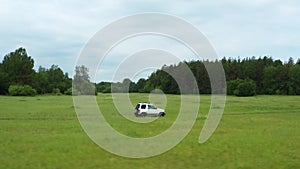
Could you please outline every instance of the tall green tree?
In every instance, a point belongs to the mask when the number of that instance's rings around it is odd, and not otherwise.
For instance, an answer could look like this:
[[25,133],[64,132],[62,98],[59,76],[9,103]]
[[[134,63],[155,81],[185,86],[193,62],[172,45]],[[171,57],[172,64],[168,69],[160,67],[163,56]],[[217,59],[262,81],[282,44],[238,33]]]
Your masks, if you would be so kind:
[[72,84],[72,80],[68,77],[68,74],[63,72],[61,68],[60,69],[57,65],[53,65],[48,69],[44,68],[40,66],[37,73],[35,75],[35,79],[34,86],[39,94],[51,93],[55,93],[59,92],[64,93],[67,89],[71,88]]
[[188,64],[189,68],[190,68],[194,75],[197,83],[199,92],[203,94],[207,94],[210,93],[211,89],[209,77],[203,62],[199,61],[193,61],[189,63]]
[[96,88],[98,92],[105,93],[110,93],[111,91],[111,83],[109,82],[101,82],[97,84],[96,83]]
[[41,66],[38,68],[38,72],[35,75],[35,77],[34,86],[39,94],[41,94],[50,93],[51,91],[51,87],[49,86],[50,82],[49,84],[49,79],[48,70],[45,68]]
[[300,58],[298,59],[296,64],[299,65],[300,65]]
[[264,94],[288,94],[288,85],[289,81],[288,72],[289,67],[285,66],[269,66],[265,68],[263,72],[263,78]]
[[34,65],[34,60],[29,56],[24,48],[20,48],[10,53],[6,55],[5,54],[1,67],[1,72],[5,72],[3,73],[9,76],[8,77],[9,85],[17,84],[18,85],[23,85],[27,84],[28,85],[32,85],[34,77],[35,70],[33,69]]
[[[0,70],[0,94],[8,94],[9,82],[9,77],[8,73],[4,72],[1,72]],[[1,67],[1,64],[0,66]],[[1,68],[0,69],[1,71]]]
[[299,64],[295,64],[297,65],[294,65],[290,68],[289,73],[290,82],[289,85],[289,94],[295,94],[300,95],[300,66]]
[[277,67],[271,66],[267,67],[266,67],[263,72],[263,77],[264,77],[263,81],[264,91],[265,94],[276,94],[276,90],[278,89],[278,84],[276,82],[276,76],[278,71]]
[[287,63],[288,66],[293,66],[294,64],[294,59],[291,57],[290,57]]
[[139,79],[136,85],[136,88],[137,92],[141,92],[139,93],[145,92],[144,89],[146,82],[147,81],[143,78]]
[[68,74],[63,72],[58,66],[59,65],[52,65],[50,69],[48,71],[48,76],[50,85],[51,83],[50,87],[52,90],[55,89],[59,89],[62,93],[67,90],[67,89],[71,87],[71,81],[68,77]]
[[83,65],[81,66],[76,66],[75,69],[75,73],[73,81],[73,94],[86,95],[93,95],[97,94],[97,90],[96,89],[95,84],[90,82],[90,78],[88,72],[89,72],[88,68]]

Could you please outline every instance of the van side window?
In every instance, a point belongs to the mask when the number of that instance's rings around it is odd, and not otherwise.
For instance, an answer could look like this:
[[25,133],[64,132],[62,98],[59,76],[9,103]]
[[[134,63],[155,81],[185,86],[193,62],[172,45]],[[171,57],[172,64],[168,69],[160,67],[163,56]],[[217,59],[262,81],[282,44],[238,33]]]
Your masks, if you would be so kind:
[[146,105],[144,103],[142,106],[141,104],[141,109],[146,109]]

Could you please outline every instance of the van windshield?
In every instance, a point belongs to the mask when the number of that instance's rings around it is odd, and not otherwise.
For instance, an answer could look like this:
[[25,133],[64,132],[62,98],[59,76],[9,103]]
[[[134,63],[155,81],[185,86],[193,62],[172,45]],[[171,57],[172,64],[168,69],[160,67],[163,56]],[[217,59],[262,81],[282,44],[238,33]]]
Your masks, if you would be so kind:
[[140,104],[137,104],[135,108],[136,109],[138,109],[140,106]]

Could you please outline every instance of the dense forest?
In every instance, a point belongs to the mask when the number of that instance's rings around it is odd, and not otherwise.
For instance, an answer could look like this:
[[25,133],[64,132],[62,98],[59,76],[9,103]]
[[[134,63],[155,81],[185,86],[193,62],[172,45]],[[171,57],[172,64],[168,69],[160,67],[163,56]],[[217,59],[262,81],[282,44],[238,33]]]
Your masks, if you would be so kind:
[[[227,94],[241,96],[251,96],[257,94],[271,94],[294,95],[300,95],[300,59],[295,63],[292,57],[285,64],[280,60],[274,60],[270,57],[265,57],[256,59],[255,57],[242,59],[235,59],[231,58],[227,59],[224,57],[221,61],[225,72],[227,84]],[[133,82],[128,79],[124,79],[123,82],[115,83],[103,82],[96,84],[97,92],[112,92],[110,91],[119,92],[143,92],[148,93],[155,89],[159,89],[168,94],[180,94],[179,88],[175,80],[167,72],[173,72],[181,69],[183,62],[176,65],[164,66],[161,69],[154,72],[146,79],[139,79],[138,83]],[[191,61],[189,62],[184,62],[192,71],[196,79],[198,87],[200,93],[205,94],[211,93],[210,81],[204,65],[205,62],[214,63],[209,61]],[[179,74],[183,72],[177,71]],[[182,75],[183,79],[186,76]]]
[[[53,65],[49,68],[39,67],[37,71],[34,68],[34,61],[32,57],[28,55],[24,48],[20,48],[12,52],[5,55],[0,65],[0,94],[7,95],[20,95],[53,94],[81,94],[87,94],[95,94],[90,92],[91,86],[95,85],[89,81],[88,69],[84,65],[75,67],[75,74],[73,78],[74,82],[79,85],[73,86],[72,92],[72,80],[67,73],[65,73],[57,65]],[[227,94],[241,96],[251,96],[257,94],[271,94],[294,95],[300,95],[300,59],[294,61],[292,57],[286,62],[283,63],[281,60],[274,60],[270,57],[256,58],[255,57],[242,59],[224,58],[222,60],[214,62],[222,62],[226,77],[227,85]],[[209,94],[211,90],[209,78],[205,68],[204,63],[215,63],[210,61],[191,61],[189,62],[182,62],[175,65],[164,66],[160,69],[154,72],[146,79],[139,79],[136,83],[126,78],[121,82],[116,83],[106,82],[97,83],[95,88],[96,92],[108,93],[112,92],[137,92],[148,93],[155,89],[159,89],[168,94],[178,94],[181,92],[176,82],[168,72],[174,72],[183,78],[185,78],[182,68],[185,64],[189,67],[195,78],[198,86],[200,94]]]
[[[24,48],[20,48],[4,56],[3,60],[0,64],[0,94],[5,95],[23,95],[50,94],[60,95],[61,94],[72,94],[72,79],[68,75],[68,73],[64,73],[61,68],[58,67],[58,65],[53,65],[48,69],[40,66],[36,72],[34,69],[34,61],[32,57],[28,55]],[[80,70],[82,67],[76,67],[76,70]]]

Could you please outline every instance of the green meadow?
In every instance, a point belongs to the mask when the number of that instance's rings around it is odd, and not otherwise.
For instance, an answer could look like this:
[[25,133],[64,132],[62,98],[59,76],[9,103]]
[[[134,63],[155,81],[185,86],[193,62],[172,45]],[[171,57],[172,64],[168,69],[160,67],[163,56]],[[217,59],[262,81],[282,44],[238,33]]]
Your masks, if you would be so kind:
[[[200,107],[197,119],[191,131],[179,144],[170,150],[160,155],[142,159],[133,159],[117,156],[106,151],[93,142],[82,129],[76,115],[71,96],[46,96],[22,97],[0,96],[0,168],[7,169],[14,168],[18,169],[23,168],[33,169],[38,168],[46,168],[53,169],[57,168],[68,169],[80,168],[85,169],[99,168],[104,169],[114,169],[118,168],[127,169],[137,168],[150,169],[179,169],[188,168],[223,169],[300,169],[300,96],[272,96],[260,95],[252,97],[241,97],[227,96],[225,111],[217,129],[209,140],[203,144],[198,143],[199,134],[206,119],[210,104],[210,95],[201,95]],[[121,116],[114,105],[110,94],[98,94],[97,99],[101,112],[113,128],[126,135],[133,137],[148,137],[156,135],[169,128],[177,117],[180,107],[180,95],[167,95],[166,116],[149,123],[142,124],[129,121]],[[130,94],[130,98],[133,105],[140,101],[147,101],[149,94]],[[157,106],[160,106],[158,101]]]

